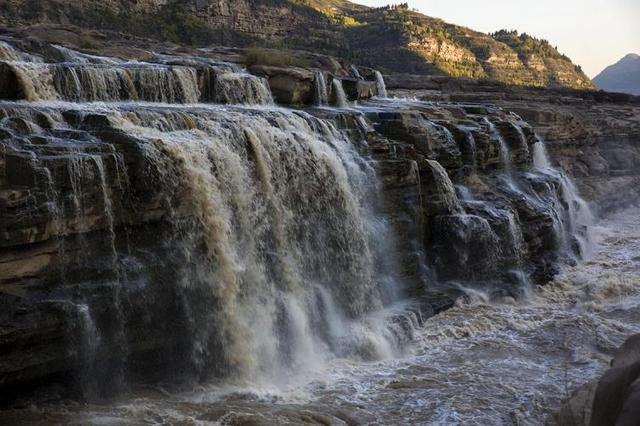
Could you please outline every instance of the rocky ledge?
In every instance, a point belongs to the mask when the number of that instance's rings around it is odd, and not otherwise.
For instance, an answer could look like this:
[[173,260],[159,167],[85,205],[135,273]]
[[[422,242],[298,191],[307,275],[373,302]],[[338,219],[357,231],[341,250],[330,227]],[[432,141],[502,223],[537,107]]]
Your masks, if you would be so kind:
[[574,178],[585,198],[594,202],[594,206],[603,211],[617,208],[638,199],[640,188],[640,98],[631,95],[592,91],[528,88],[508,86],[500,83],[438,77],[403,75],[391,75],[386,78],[389,89],[398,96],[415,96],[420,99],[438,102],[478,102],[496,105],[518,114],[530,123],[538,136],[545,141],[554,163]]
[[[298,260],[300,270],[322,270],[316,280],[335,273],[318,264],[331,249],[342,254],[331,264],[340,274],[334,282],[351,282],[335,290],[347,317],[354,318],[368,314],[366,279],[356,274],[368,244],[360,238],[349,191],[359,183],[345,180],[337,172],[348,163],[357,170],[373,170],[369,184],[380,183],[380,223],[391,223],[392,235],[375,235],[377,244],[392,240],[393,248],[379,262],[399,258],[398,282],[417,307],[390,320],[389,333],[400,343],[410,340],[412,328],[424,318],[451,304],[463,285],[474,284],[496,298],[518,298],[530,283],[545,283],[562,263],[579,258],[587,232],[587,209],[564,174],[548,165],[540,135],[548,136],[561,126],[561,119],[545,132],[511,111],[482,102],[423,102],[372,97],[385,90],[375,70],[351,66],[309,68],[256,65],[246,69],[237,63],[222,61],[220,51],[135,52],[144,61],[101,56],[35,40],[7,38],[2,43],[2,85],[0,155],[0,389],[7,400],[45,386],[53,399],[65,395],[107,397],[126,389],[128,383],[156,381],[170,376],[202,381],[236,372],[241,364],[230,352],[239,342],[229,338],[230,327],[240,320],[227,307],[248,296],[245,292],[228,299],[243,279],[253,285],[256,273],[278,278],[290,272],[288,250],[299,249],[287,239],[306,237],[311,247]],[[246,255],[253,253],[265,270],[235,272],[223,255],[235,242],[221,238],[236,233],[246,238],[234,248]],[[548,142],[562,165],[578,151],[562,151],[562,135]],[[362,345],[347,354],[372,358],[370,346]],[[242,215],[258,207],[262,228],[249,226],[256,217]],[[621,117],[620,108],[637,108],[626,104],[606,111]],[[313,318],[327,340],[323,318]],[[623,144],[634,149],[634,133]],[[286,110],[272,101],[299,106]],[[589,145],[601,150],[594,136]],[[565,131],[566,140],[579,142]],[[277,285],[296,284],[276,279]],[[328,308],[316,305],[316,314]]]

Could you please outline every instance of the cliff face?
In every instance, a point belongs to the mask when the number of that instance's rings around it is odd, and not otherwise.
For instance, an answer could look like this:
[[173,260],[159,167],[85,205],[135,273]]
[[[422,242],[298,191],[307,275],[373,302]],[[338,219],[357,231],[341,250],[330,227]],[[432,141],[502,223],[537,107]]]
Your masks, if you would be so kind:
[[71,24],[87,28],[95,28],[200,45],[222,44],[253,45],[282,48],[304,49],[340,56],[358,63],[397,72],[424,73],[490,79],[514,84],[592,88],[591,82],[578,67],[545,41],[522,35],[502,31],[491,36],[425,16],[402,6],[372,9],[344,1],[245,0],[232,1],[184,0],[149,0],[143,1],[113,0],[106,2],[91,0],[74,1],[54,0],[39,1],[21,0],[1,0],[0,7],[5,24],[14,25],[17,21],[26,24],[38,23]]
[[602,92],[562,90],[539,90],[513,87],[497,84],[447,78],[398,75],[388,77],[388,85],[392,92],[400,96],[411,94],[427,100],[456,102],[488,102],[517,113],[529,122],[546,144],[554,162],[574,178],[584,194],[601,211],[638,201],[640,184],[640,98],[622,94],[610,94]]
[[[0,201],[0,389],[7,400],[43,385],[92,400],[115,395],[131,383],[155,381],[169,376],[197,380],[253,377],[303,361],[319,350],[339,357],[378,358],[389,348],[401,352],[425,318],[452,304],[465,283],[480,286],[493,298],[518,298],[531,282],[545,283],[562,263],[574,261],[584,251],[588,210],[564,175],[546,164],[543,146],[531,126],[519,116],[494,106],[466,102],[441,104],[370,98],[385,91],[381,76],[372,69],[353,67],[332,73],[319,69],[255,65],[246,70],[234,63],[221,62],[215,51],[166,50],[161,54],[134,50],[143,60],[132,61],[83,53],[29,38],[4,38],[1,44]],[[383,321],[365,321],[401,297],[412,301],[404,312],[391,311]],[[273,100],[297,105],[297,109],[277,108]]]
[[[402,7],[379,9],[353,13],[364,24],[352,27],[349,31],[358,47],[364,49],[368,47],[373,62],[382,64],[392,72],[435,73],[445,75],[495,80],[513,84],[536,86],[561,86],[581,88],[593,88],[589,78],[565,56],[561,54],[546,41],[515,32],[500,31],[492,35],[483,34],[467,28],[446,23],[441,20],[425,16]],[[387,43],[388,38],[395,41]]]

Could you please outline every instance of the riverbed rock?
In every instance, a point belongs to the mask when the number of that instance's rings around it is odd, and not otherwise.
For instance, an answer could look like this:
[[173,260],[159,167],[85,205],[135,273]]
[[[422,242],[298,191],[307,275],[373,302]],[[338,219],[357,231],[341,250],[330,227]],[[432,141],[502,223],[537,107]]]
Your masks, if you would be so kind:
[[516,113],[528,123],[539,138],[544,141],[554,164],[575,178],[581,193],[603,212],[614,210],[634,202],[640,198],[640,97],[630,95],[588,90],[551,89],[545,90],[533,88],[510,86],[497,82],[436,76],[392,75],[387,80],[387,86],[394,95],[401,96],[410,95],[426,100],[441,102],[490,103]]
[[249,71],[253,74],[267,78],[271,90],[276,101],[283,104],[307,104],[313,102],[314,90],[314,74],[310,71],[302,68],[290,67],[281,67],[256,65],[249,68]]
[[599,380],[587,384],[577,389],[563,405],[551,423],[560,426],[594,426],[617,425],[632,426],[637,424],[640,417],[640,335],[635,335],[628,338],[623,345],[619,348],[611,362],[611,368],[606,371]]
[[[275,193],[296,188],[290,208],[300,208],[320,231],[335,206],[345,217],[354,212],[353,201],[334,185],[363,185],[332,174],[331,152],[354,147],[354,157],[343,161],[350,167],[368,171],[377,188],[363,197],[379,206],[382,224],[391,223],[389,235],[375,235],[389,246],[387,262],[397,255],[402,288],[421,302],[416,317],[428,316],[453,303],[449,283],[493,279],[491,293],[514,295],[513,270],[527,272],[540,284],[553,274],[559,257],[553,213],[562,214],[566,207],[561,201],[558,181],[531,168],[535,132],[520,116],[489,104],[437,104],[372,100],[372,108],[305,108],[286,112],[276,107],[191,105],[194,101],[233,103],[219,96],[219,73],[234,72],[233,78],[265,78],[277,104],[309,105],[315,97],[314,72],[299,67],[253,66],[248,76],[231,64],[212,64],[213,59],[173,51],[169,58],[153,57],[161,63],[135,64],[135,71],[152,75],[122,90],[95,92],[105,104],[87,105],[67,93],[79,87],[63,83],[54,89],[67,102],[23,103],[1,102],[0,158],[0,302],[9,306],[1,326],[0,372],[2,393],[10,398],[35,383],[59,385],[75,396],[83,393],[83,378],[91,377],[100,399],[120,392],[127,379],[154,382],[170,374],[200,381],[232,374],[235,363],[221,356],[224,330],[209,326],[228,305],[215,294],[219,277],[201,276],[197,265],[217,265],[219,247],[210,250],[202,236],[216,230],[216,224],[204,227],[193,206],[204,204],[209,213],[225,207],[224,202],[195,192],[212,186],[202,177],[232,175],[250,195],[267,201]],[[319,254],[328,247],[358,255],[340,258],[346,274],[332,282],[346,299],[368,279],[348,274],[360,263],[367,242],[340,234],[313,252]],[[129,67],[67,51],[76,62],[32,65],[44,74],[52,68],[67,78],[76,72],[88,79],[79,88],[91,87],[89,75],[104,76],[106,70]],[[237,124],[249,116],[265,127],[264,137],[280,148],[282,132],[294,137],[291,145],[269,159],[260,152],[250,130]],[[314,238],[316,232],[271,226],[267,229],[260,255],[269,260],[288,231]],[[375,81],[352,78],[346,85],[352,100],[373,96]],[[299,195],[306,190],[330,200],[321,208],[310,208]],[[344,309],[352,317],[365,314],[365,295]],[[283,167],[276,186],[263,166],[270,161]],[[198,174],[186,167],[191,155],[209,162]],[[594,159],[594,169],[623,153],[611,150]],[[282,213],[266,201],[264,214],[276,225]],[[288,265],[271,262],[268,274],[286,276]],[[96,330],[100,330],[101,351],[86,354]],[[220,142],[208,155],[229,154],[224,164],[211,162],[205,149]],[[319,150],[308,162],[296,151],[301,145]],[[397,319],[394,332],[406,339],[409,323]],[[56,84],[36,73],[31,82],[48,88]],[[242,176],[237,168],[245,154],[251,164]],[[330,134],[332,144],[306,139]],[[306,173],[319,179],[309,184],[298,179]],[[198,348],[191,345],[204,332],[208,338]],[[239,204],[229,209],[244,212],[254,207]],[[505,157],[500,139],[505,139],[511,154]],[[148,103],[127,102],[136,94]],[[370,344],[357,353],[372,355]],[[195,279],[207,282],[205,287],[192,286]],[[236,238],[234,224],[225,235]],[[196,139],[189,152],[179,150]],[[313,265],[327,276],[326,265]],[[192,327],[197,319],[208,326]],[[358,219],[349,229],[360,229]],[[25,347],[30,356],[19,357]],[[239,104],[250,98],[238,96]]]
[[607,370],[598,383],[597,389],[594,397],[592,409],[591,426],[603,426],[612,424],[628,426],[636,424],[640,418],[640,335],[635,335],[626,340],[613,359],[609,370]]

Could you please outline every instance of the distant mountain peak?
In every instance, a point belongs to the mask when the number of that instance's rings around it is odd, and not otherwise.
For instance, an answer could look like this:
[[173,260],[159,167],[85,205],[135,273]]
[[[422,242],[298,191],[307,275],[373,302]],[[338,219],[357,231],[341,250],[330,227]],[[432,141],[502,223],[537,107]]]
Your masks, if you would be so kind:
[[636,95],[640,95],[640,55],[633,53],[629,53],[616,63],[607,67],[593,79],[594,84],[601,89],[606,91],[613,92],[629,93]]
[[634,53],[630,53],[626,55],[618,62],[629,61],[636,61],[640,60],[640,55]]

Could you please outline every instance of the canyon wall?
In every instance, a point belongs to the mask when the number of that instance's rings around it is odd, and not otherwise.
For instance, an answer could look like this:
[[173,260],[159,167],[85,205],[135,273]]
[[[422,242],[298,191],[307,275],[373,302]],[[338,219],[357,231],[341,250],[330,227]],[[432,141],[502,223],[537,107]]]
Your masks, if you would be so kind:
[[519,88],[495,83],[437,77],[402,75],[393,75],[388,78],[388,85],[397,96],[416,96],[421,99],[440,102],[473,102],[490,103],[516,113],[532,125],[537,135],[544,140],[555,164],[574,177],[584,196],[594,202],[594,207],[603,211],[638,202],[640,177],[640,98],[624,94],[590,91],[554,90],[540,90],[532,88]]
[[0,221],[0,385],[5,402],[44,386],[49,394],[99,400],[119,394],[131,384],[161,380],[265,380],[284,371],[303,371],[331,356],[372,360],[401,354],[424,318],[452,305],[469,288],[479,288],[493,299],[521,298],[532,285],[547,282],[563,264],[576,262],[588,249],[590,213],[567,176],[549,164],[543,141],[521,116],[492,105],[466,102],[432,103],[384,97],[384,79],[373,69],[354,67],[343,73],[290,67],[243,67],[220,61],[214,51],[147,53],[145,61],[99,56],[45,43],[5,37],[1,43]]

